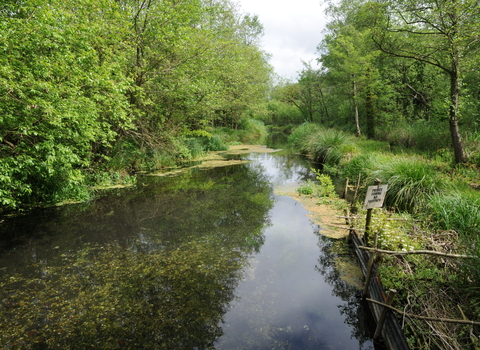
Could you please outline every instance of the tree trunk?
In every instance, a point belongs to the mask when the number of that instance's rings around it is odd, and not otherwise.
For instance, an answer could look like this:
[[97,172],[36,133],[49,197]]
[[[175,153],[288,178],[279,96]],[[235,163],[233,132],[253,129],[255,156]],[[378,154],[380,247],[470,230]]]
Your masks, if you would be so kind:
[[372,90],[370,86],[367,87],[366,103],[367,125],[367,136],[369,139],[373,139],[375,135],[375,127],[374,123],[375,123],[374,113],[373,102],[373,95]]
[[450,99],[451,97],[449,112],[449,121],[450,131],[452,139],[453,149],[454,147],[455,163],[458,164],[465,162],[465,155],[463,146],[463,142],[460,133],[458,123],[458,115],[459,93],[459,89],[460,79],[459,70],[457,67],[450,72],[450,81],[451,85],[450,90]]
[[[325,114],[325,116],[326,120],[330,120],[330,119],[327,106],[325,100],[325,98],[322,91],[321,87],[319,87],[319,90],[321,98],[321,103],[322,103]],[[323,113],[321,113],[320,122],[324,122]]]
[[357,102],[356,83],[354,79],[353,81],[353,98],[354,110],[354,114],[356,130],[356,136],[359,137],[361,136],[361,133],[359,119],[359,114]]

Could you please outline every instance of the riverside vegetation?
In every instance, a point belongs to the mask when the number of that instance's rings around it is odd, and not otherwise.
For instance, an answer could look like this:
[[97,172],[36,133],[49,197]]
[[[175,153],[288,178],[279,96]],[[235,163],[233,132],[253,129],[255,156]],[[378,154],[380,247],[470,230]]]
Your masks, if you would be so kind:
[[[361,188],[357,203],[352,203],[355,208],[361,208],[367,185],[372,185],[376,178],[389,185],[383,209],[375,209],[372,230],[378,234],[378,248],[393,251],[432,250],[447,253],[470,255],[471,259],[456,259],[425,255],[383,256],[379,262],[379,273],[386,288],[395,288],[398,292],[397,307],[413,314],[442,318],[466,319],[479,321],[480,309],[480,252],[479,247],[480,231],[480,195],[477,189],[478,173],[467,166],[453,168],[439,157],[433,157],[417,152],[402,150],[391,151],[389,143],[356,138],[344,132],[321,127],[316,124],[303,124],[294,130],[288,139],[292,147],[312,160],[323,165],[323,174],[317,173],[318,185],[309,183],[299,188],[300,193],[334,198],[327,189],[331,187],[331,181],[325,180],[329,174],[336,178],[360,179]],[[480,347],[478,327],[438,322],[416,321],[408,318],[402,321],[410,344],[414,349],[474,349]],[[357,226],[364,227],[365,212],[358,209]]]
[[48,205],[66,201],[80,201],[90,199],[96,186],[135,181],[135,173],[167,166],[173,166],[202,152],[224,148],[227,141],[245,141],[245,127],[252,136],[258,131],[259,121],[248,119],[254,111],[261,110],[269,85],[272,70],[267,61],[268,56],[259,46],[263,28],[257,16],[242,12],[239,6],[228,0],[151,0],[147,1],[127,0],[52,0],[7,0],[0,3],[0,184],[0,210],[16,210],[35,205]]
[[[360,178],[363,185],[371,184],[376,177],[389,186],[385,211],[376,212],[375,230],[380,234],[380,248],[407,250],[424,248],[468,254],[477,258],[461,261],[420,256],[384,257],[381,268],[386,287],[397,287],[407,310],[425,314],[441,314],[478,320],[480,313],[480,200],[479,196],[480,140],[480,54],[480,8],[477,0],[391,0],[385,1],[343,0],[325,3],[329,19],[323,39],[319,37],[318,56],[319,68],[307,61],[294,82],[275,77],[260,43],[263,28],[257,16],[245,13],[230,0],[23,0],[3,0],[0,7],[0,212],[19,210],[33,206],[89,200],[98,188],[117,183],[135,184],[137,173],[176,166],[209,150],[221,150],[231,143],[246,142],[273,132],[290,132],[289,142],[294,150],[323,165],[323,171],[335,177]],[[453,349],[478,348],[478,328],[406,321],[406,329],[413,347],[424,349]],[[398,215],[407,220],[386,220]]]

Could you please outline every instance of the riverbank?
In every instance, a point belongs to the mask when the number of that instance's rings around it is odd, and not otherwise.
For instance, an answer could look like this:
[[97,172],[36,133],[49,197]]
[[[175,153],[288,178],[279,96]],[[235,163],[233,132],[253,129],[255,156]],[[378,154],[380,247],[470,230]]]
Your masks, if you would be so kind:
[[[324,173],[329,174],[344,183],[345,178],[350,178],[350,183],[359,184],[351,206],[357,227],[364,228],[365,212],[361,210],[366,189],[376,178],[388,186],[384,209],[375,210],[372,231],[378,233],[378,249],[403,252],[418,250],[430,250],[447,253],[469,255],[473,259],[456,259],[427,255],[379,255],[379,273],[386,289],[393,288],[399,292],[396,298],[397,307],[419,315],[441,318],[467,319],[477,321],[480,313],[480,270],[479,266],[480,195],[475,185],[479,182],[478,170],[466,165],[453,167],[443,156],[429,157],[410,151],[392,150],[388,143],[361,139],[339,131],[326,129],[316,126],[303,125],[293,132],[289,140],[295,149],[313,161],[320,163]],[[441,322],[428,322],[401,319],[411,347],[421,349],[455,349],[478,348],[480,328]]]

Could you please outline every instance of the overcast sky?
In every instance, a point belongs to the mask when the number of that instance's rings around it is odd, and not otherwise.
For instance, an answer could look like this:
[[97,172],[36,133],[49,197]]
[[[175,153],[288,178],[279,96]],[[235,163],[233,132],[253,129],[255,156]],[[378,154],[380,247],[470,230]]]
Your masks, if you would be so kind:
[[302,69],[302,60],[307,62],[312,60],[312,64],[316,67],[316,48],[322,39],[322,34],[326,21],[323,8],[320,3],[322,0],[237,0],[243,12],[259,15],[259,21],[263,24],[265,34],[262,41],[264,50],[273,55],[269,63],[274,66],[276,73],[283,77],[293,80],[297,79],[297,72]]

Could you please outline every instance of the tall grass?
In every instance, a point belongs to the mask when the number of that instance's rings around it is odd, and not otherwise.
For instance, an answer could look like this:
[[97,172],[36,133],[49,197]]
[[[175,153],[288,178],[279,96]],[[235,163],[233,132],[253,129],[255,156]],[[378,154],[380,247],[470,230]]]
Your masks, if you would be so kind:
[[453,229],[465,238],[473,236],[480,236],[480,194],[472,192],[461,191],[457,191],[449,194],[439,194],[432,196],[429,207],[438,226],[445,230]]
[[373,178],[377,178],[381,180],[383,184],[388,184],[388,189],[385,200],[387,206],[391,206],[402,211],[414,212],[424,210],[432,196],[439,194],[446,188],[447,184],[444,177],[439,175],[435,170],[434,166],[421,159],[413,158],[392,158],[391,161],[380,166],[378,170],[372,172],[372,178],[369,182],[374,183]]
[[465,135],[464,139],[465,145],[465,149],[468,161],[470,164],[474,164],[476,167],[480,166],[480,133],[476,132],[466,132]]
[[318,163],[334,166],[339,164],[342,159],[348,154],[352,154],[357,150],[353,142],[353,138],[351,135],[344,132],[333,129],[325,129],[316,133],[310,140],[309,155],[311,159]]
[[404,149],[414,149],[418,151],[430,153],[434,152],[438,150],[451,147],[451,139],[445,124],[437,121],[418,120],[414,122],[410,122],[404,121],[391,126],[378,130],[377,135],[380,140],[387,141],[393,149],[392,150],[399,148]]
[[356,149],[353,140],[353,136],[347,133],[333,129],[327,129],[313,123],[305,123],[297,127],[288,138],[288,142],[294,149],[303,154],[315,162],[331,166],[336,166],[348,154],[355,153]]
[[359,174],[362,180],[366,180],[369,176],[370,178],[372,173],[375,169],[375,165],[378,164],[375,160],[376,157],[375,154],[370,153],[366,154],[360,154],[355,156],[351,159],[343,164],[342,175],[351,179],[355,179]]
[[288,138],[288,142],[294,150],[298,151],[298,152],[306,155],[310,149],[310,142],[316,133],[324,129],[316,123],[303,123],[294,129]]

